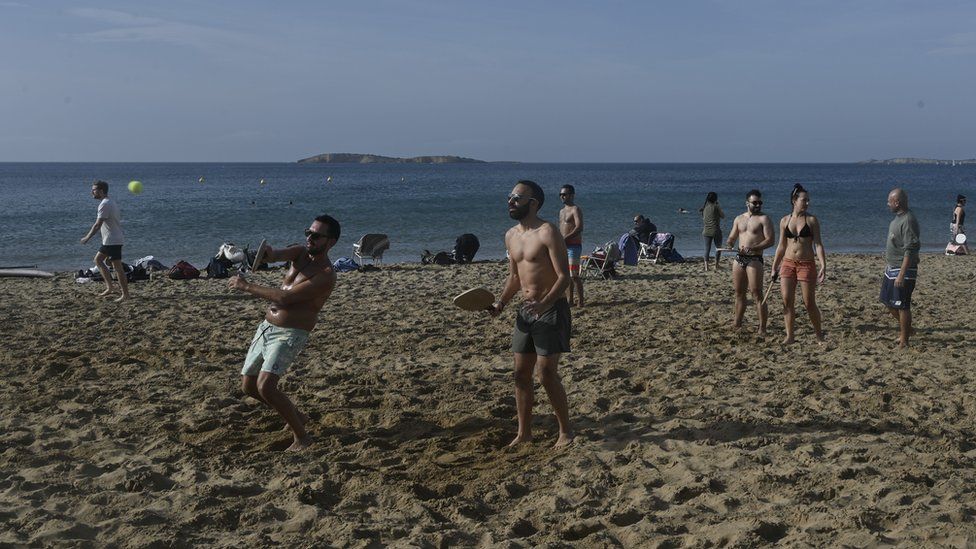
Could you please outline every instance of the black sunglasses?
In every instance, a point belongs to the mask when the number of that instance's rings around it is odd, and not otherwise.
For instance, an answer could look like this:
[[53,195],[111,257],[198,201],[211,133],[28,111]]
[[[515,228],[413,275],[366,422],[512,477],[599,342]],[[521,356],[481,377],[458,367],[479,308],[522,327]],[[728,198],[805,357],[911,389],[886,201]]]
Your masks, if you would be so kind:
[[763,201],[752,201],[754,202],[750,202],[750,204],[755,205],[763,205]]
[[304,232],[306,238],[311,238],[315,240],[322,238],[329,238],[330,236],[326,234],[318,233],[307,228]]

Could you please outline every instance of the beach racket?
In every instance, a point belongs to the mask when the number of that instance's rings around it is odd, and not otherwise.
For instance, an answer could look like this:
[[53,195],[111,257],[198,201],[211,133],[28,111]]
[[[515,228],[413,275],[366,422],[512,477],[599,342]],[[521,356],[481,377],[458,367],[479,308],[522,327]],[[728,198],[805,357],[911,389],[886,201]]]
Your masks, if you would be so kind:
[[464,310],[471,311],[481,311],[489,309],[495,301],[494,295],[488,290],[483,287],[479,287],[465,291],[453,298],[453,304]]
[[267,239],[262,239],[257,250],[254,261],[251,267],[251,272],[256,272],[259,265],[263,262],[265,254],[265,247],[267,243]]
[[959,233],[955,235],[954,239],[956,244],[958,245],[962,245],[966,243],[967,239],[966,235],[963,233]]
[[773,286],[776,281],[777,280],[772,280],[769,284],[762,300],[761,305],[765,305],[766,302],[769,296]]

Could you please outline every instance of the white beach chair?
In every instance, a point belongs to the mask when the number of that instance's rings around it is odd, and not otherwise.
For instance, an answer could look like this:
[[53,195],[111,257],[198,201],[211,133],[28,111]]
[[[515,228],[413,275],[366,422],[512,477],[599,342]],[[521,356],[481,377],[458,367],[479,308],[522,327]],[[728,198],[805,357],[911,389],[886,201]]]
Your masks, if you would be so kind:
[[390,242],[387,234],[375,234],[371,233],[365,235],[357,242],[353,244],[353,252],[355,257],[359,258],[361,265],[364,259],[369,259],[376,263],[382,263],[382,257],[384,252],[390,248]]

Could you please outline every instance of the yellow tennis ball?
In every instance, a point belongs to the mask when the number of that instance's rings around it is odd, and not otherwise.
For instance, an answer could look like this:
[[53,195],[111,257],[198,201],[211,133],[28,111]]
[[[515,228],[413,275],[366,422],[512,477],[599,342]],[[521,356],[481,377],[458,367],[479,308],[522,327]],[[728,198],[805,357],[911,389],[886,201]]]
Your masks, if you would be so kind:
[[131,193],[136,194],[140,194],[143,190],[143,185],[140,181],[134,180],[129,182],[128,189]]

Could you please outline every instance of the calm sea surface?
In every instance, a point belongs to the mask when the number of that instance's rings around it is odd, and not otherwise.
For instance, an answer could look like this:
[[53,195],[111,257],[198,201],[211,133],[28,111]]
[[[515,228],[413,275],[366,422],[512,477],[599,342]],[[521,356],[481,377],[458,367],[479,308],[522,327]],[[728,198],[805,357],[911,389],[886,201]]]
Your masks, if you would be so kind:
[[[584,250],[589,250],[628,231],[634,214],[646,214],[661,230],[676,234],[676,247],[684,256],[701,256],[701,219],[697,212],[707,191],[716,191],[727,217],[721,225],[726,236],[733,216],[744,211],[745,193],[754,186],[764,192],[765,211],[776,220],[789,213],[789,192],[796,181],[811,190],[811,212],[821,218],[826,252],[882,252],[891,215],[885,205],[887,191],[896,185],[906,188],[922,229],[923,251],[941,251],[948,239],[948,227],[956,194],[976,195],[976,166],[877,166],[841,164],[468,164],[439,165],[119,163],[0,163],[0,191],[6,211],[0,219],[0,266],[28,264],[54,270],[88,268],[100,242],[98,235],[85,246],[78,243],[94,221],[97,202],[90,195],[90,183],[97,178],[110,182],[110,195],[121,207],[125,237],[123,258],[127,263],[149,254],[169,265],[183,258],[202,268],[223,242],[255,246],[263,237],[276,246],[303,241],[302,231],[314,216],[327,212],[341,221],[343,235],[330,257],[352,256],[352,244],[365,232],[387,233],[393,242],[385,261],[418,261],[422,250],[450,250],[457,235],[470,231],[482,240],[478,260],[504,257],[503,233],[513,223],[508,217],[505,197],[519,178],[536,180],[547,192],[541,216],[555,221],[559,207],[558,188],[566,182],[575,185],[585,219]],[[130,179],[143,181],[145,192],[134,196],[125,189]]]

